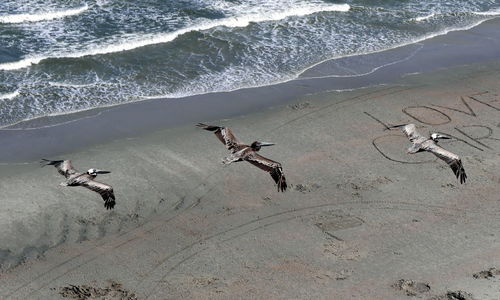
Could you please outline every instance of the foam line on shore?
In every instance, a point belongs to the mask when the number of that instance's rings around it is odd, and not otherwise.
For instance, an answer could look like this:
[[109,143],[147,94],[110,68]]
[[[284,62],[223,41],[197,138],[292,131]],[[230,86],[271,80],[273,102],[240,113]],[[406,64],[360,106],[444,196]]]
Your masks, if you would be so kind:
[[416,44],[420,46],[419,47],[407,56],[405,58],[401,59],[388,63],[378,66],[367,72],[359,74],[345,75],[333,75],[319,76],[301,77],[297,79],[302,80],[321,79],[326,78],[344,78],[359,77],[369,75],[377,71],[378,70],[383,68],[389,66],[406,61],[407,61],[416,55],[424,46],[423,44],[417,43]]

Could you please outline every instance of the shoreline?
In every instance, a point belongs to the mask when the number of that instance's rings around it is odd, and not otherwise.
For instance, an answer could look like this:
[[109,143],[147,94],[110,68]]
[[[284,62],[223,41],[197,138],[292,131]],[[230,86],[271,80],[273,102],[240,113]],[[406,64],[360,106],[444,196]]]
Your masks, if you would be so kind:
[[[119,138],[132,137],[165,128],[170,128],[204,120],[214,120],[257,112],[267,108],[293,102],[305,95],[334,90],[351,90],[388,83],[408,74],[432,72],[437,69],[498,60],[500,56],[500,17],[483,22],[479,25],[467,30],[452,31],[417,43],[379,52],[324,61],[301,73],[297,79],[268,86],[241,89],[228,92],[218,92],[179,98],[152,99],[98,108],[67,114],[43,117],[17,123],[0,130],[0,140],[6,147],[0,149],[1,163],[32,161],[42,156],[50,157]],[[367,70],[366,74],[344,77],[336,75],[345,64],[354,72],[362,73]]]

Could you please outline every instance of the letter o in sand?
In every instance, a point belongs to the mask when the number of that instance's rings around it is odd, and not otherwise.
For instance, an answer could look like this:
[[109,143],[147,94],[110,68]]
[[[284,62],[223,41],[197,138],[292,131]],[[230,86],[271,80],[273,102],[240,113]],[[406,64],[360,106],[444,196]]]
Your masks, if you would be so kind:
[[397,135],[383,135],[385,136],[378,137],[373,140],[372,143],[375,148],[382,156],[391,161],[406,164],[420,164],[432,162],[438,158],[423,160],[422,161],[422,157],[426,154],[419,155],[415,154],[407,154],[407,149],[410,145],[409,141],[405,136]]

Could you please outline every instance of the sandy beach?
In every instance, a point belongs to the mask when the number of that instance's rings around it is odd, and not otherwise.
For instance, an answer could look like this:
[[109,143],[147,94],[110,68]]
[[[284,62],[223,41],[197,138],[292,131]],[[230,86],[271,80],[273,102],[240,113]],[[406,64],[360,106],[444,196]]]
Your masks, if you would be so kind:
[[[3,209],[0,213],[0,258],[4,271],[0,275],[0,299],[52,299],[78,297],[79,291],[94,288],[111,297],[130,299],[412,299],[500,299],[500,277],[494,268],[500,268],[500,59],[500,22],[496,19],[467,31],[455,32],[397,50],[392,55],[402,55],[401,64],[388,65],[337,86],[329,84],[345,80],[327,76],[332,67],[326,62],[301,75],[308,78],[263,88],[192,97],[184,100],[154,100],[21,123],[0,132],[4,154],[0,173]],[[277,144],[262,150],[262,155],[282,163],[290,187],[286,193],[278,193],[269,175],[243,161],[226,167],[220,161],[228,152],[213,135],[194,126],[197,121],[230,127],[241,141],[265,140]],[[62,179],[52,167],[41,168],[34,162],[41,157],[71,159],[76,168],[83,170],[96,166],[113,172],[98,178],[114,187],[118,204],[113,211],[104,211],[101,198],[86,189],[59,187]],[[429,153],[406,154],[409,143],[402,133],[387,126],[413,121],[423,133],[435,131],[454,137],[440,145],[461,156],[469,180],[461,186],[447,165]],[[255,100],[229,106],[230,97],[250,97]],[[227,104],[223,110],[215,111],[206,108]],[[70,146],[60,146],[74,139]]]

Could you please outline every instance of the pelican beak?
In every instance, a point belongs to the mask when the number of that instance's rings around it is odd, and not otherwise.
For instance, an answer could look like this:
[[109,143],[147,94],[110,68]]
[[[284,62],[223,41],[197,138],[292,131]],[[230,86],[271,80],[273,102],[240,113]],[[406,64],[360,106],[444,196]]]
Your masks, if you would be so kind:
[[393,129],[403,127],[407,125],[408,124],[402,124],[398,125],[393,125],[388,127],[388,128]]
[[436,140],[439,139],[452,139],[451,137],[444,134],[436,133],[432,134],[434,135]]
[[99,174],[105,174],[112,173],[110,171],[98,170],[96,170],[96,173]]
[[276,144],[273,143],[261,142],[259,143],[261,147],[266,146],[271,146]]

